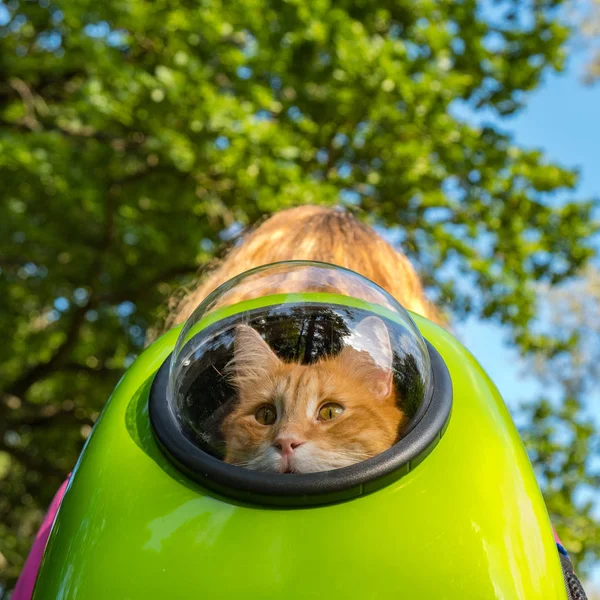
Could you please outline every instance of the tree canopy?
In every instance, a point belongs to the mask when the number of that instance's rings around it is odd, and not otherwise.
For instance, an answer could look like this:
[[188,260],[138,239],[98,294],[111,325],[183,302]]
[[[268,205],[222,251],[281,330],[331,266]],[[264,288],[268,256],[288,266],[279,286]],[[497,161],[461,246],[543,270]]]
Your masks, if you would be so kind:
[[574,274],[591,255],[591,201],[564,200],[577,183],[577,173],[547,160],[539,150],[522,148],[494,124],[475,125],[467,115],[482,113],[502,118],[519,110],[546,70],[562,68],[568,31],[556,18],[561,0],[524,3],[508,0],[489,5],[472,0],[402,1],[250,0],[243,2],[160,0],[150,3],[140,0],[1,0],[0,5],[0,333],[0,580],[14,582],[45,506],[77,456],[114,384],[142,347],[147,327],[164,317],[167,298],[244,226],[275,210],[300,203],[343,203],[386,230],[418,267],[433,297],[457,318],[469,313],[501,322],[523,351],[545,348],[549,343],[528,328],[536,308],[536,282],[554,284]]
[[600,553],[600,523],[597,491],[600,486],[600,445],[598,413],[600,370],[600,273],[597,268],[590,267],[583,272],[578,279],[555,288],[542,290],[543,310],[546,316],[544,327],[548,328],[568,346],[568,351],[557,352],[539,351],[530,356],[531,371],[536,373],[547,391],[542,397],[524,405],[526,419],[522,434],[535,465],[539,481],[544,486],[546,502],[556,527],[562,532],[562,540],[572,551],[584,569],[592,566]]
[[586,79],[588,83],[595,83],[600,77],[600,0],[589,0],[584,6],[586,9],[583,14],[579,14],[579,26],[582,31],[586,44],[590,52],[590,58],[587,66]]

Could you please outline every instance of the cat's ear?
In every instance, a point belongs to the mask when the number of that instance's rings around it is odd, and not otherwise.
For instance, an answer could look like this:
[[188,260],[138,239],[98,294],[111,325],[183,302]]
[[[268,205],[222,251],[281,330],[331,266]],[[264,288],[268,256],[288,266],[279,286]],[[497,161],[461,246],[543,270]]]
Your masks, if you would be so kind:
[[281,364],[280,360],[256,330],[247,325],[239,325],[235,330],[234,353],[234,358],[230,366],[235,374],[238,385],[251,384],[262,381],[267,377]]
[[391,394],[393,383],[393,353],[389,334],[386,326],[380,318],[373,316],[369,316],[362,320],[353,331],[350,340],[350,347],[358,356],[362,363],[364,376],[368,378],[376,395],[380,399],[385,399]]

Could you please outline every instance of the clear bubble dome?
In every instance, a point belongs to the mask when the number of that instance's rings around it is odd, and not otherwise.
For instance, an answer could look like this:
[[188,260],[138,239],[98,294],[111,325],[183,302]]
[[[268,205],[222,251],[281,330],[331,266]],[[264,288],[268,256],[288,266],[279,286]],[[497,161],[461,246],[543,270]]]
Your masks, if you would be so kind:
[[[227,458],[231,453],[233,426],[255,427],[260,435],[277,437],[276,428],[302,427],[302,436],[322,436],[331,431],[345,420],[347,428],[369,402],[377,417],[384,409],[395,416],[393,444],[409,432],[423,413],[431,393],[431,366],[426,344],[408,313],[395,299],[371,281],[349,270],[322,263],[291,261],[264,266],[241,274],[219,287],[202,302],[183,326],[171,357],[167,395],[170,408],[185,436],[203,451],[234,464],[241,464]],[[310,377],[305,367],[318,371],[321,383],[308,395]],[[296,411],[306,423],[293,422],[291,405],[305,401],[302,411]],[[294,377],[297,372],[300,383],[287,390],[278,377],[288,382]]]

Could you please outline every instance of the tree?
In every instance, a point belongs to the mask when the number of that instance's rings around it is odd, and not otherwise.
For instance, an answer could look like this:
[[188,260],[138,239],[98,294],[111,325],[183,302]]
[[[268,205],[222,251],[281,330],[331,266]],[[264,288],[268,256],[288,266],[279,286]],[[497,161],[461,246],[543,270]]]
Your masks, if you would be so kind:
[[0,410],[0,578],[14,581],[43,508],[74,460],[117,379],[143,345],[146,327],[165,315],[165,299],[213,256],[218,244],[263,215],[300,202],[344,203],[391,232],[419,267],[433,295],[460,317],[467,312],[503,322],[523,350],[543,347],[546,341],[527,332],[537,300],[533,282],[556,283],[573,274],[591,256],[590,202],[556,202],[554,193],[574,188],[578,174],[547,161],[540,152],[521,148],[494,125],[474,126],[456,116],[459,112],[484,110],[503,117],[519,109],[546,69],[561,69],[567,30],[556,18],[560,0],[541,0],[527,5],[507,0],[486,11],[475,0],[430,2],[261,0],[191,3],[180,1],[3,0],[0,4],[0,311],[2,403]]
[[589,0],[586,6],[587,10],[581,15],[579,15],[579,26],[583,34],[583,37],[590,51],[591,57],[588,66],[585,78],[589,84],[597,81],[600,76],[600,47],[599,43],[600,37],[600,0]]
[[586,571],[600,555],[600,523],[596,493],[600,485],[600,439],[598,433],[597,408],[600,397],[597,392],[600,379],[600,271],[589,267],[576,282],[553,289],[542,290],[544,312],[547,317],[545,326],[568,345],[569,350],[557,353],[535,352],[531,360],[533,369],[546,389],[557,390],[555,394],[543,397],[526,405],[527,424],[522,433],[537,470],[538,478],[543,487],[546,501],[561,539],[581,568]]

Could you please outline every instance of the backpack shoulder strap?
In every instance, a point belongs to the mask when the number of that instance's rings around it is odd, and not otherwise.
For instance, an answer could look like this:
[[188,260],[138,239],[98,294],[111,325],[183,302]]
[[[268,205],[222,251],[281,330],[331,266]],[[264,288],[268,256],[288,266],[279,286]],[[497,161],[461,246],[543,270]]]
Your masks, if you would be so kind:
[[587,597],[581,584],[575,573],[567,552],[561,544],[557,542],[557,548],[559,555],[564,579],[568,598],[568,600],[587,600]]

